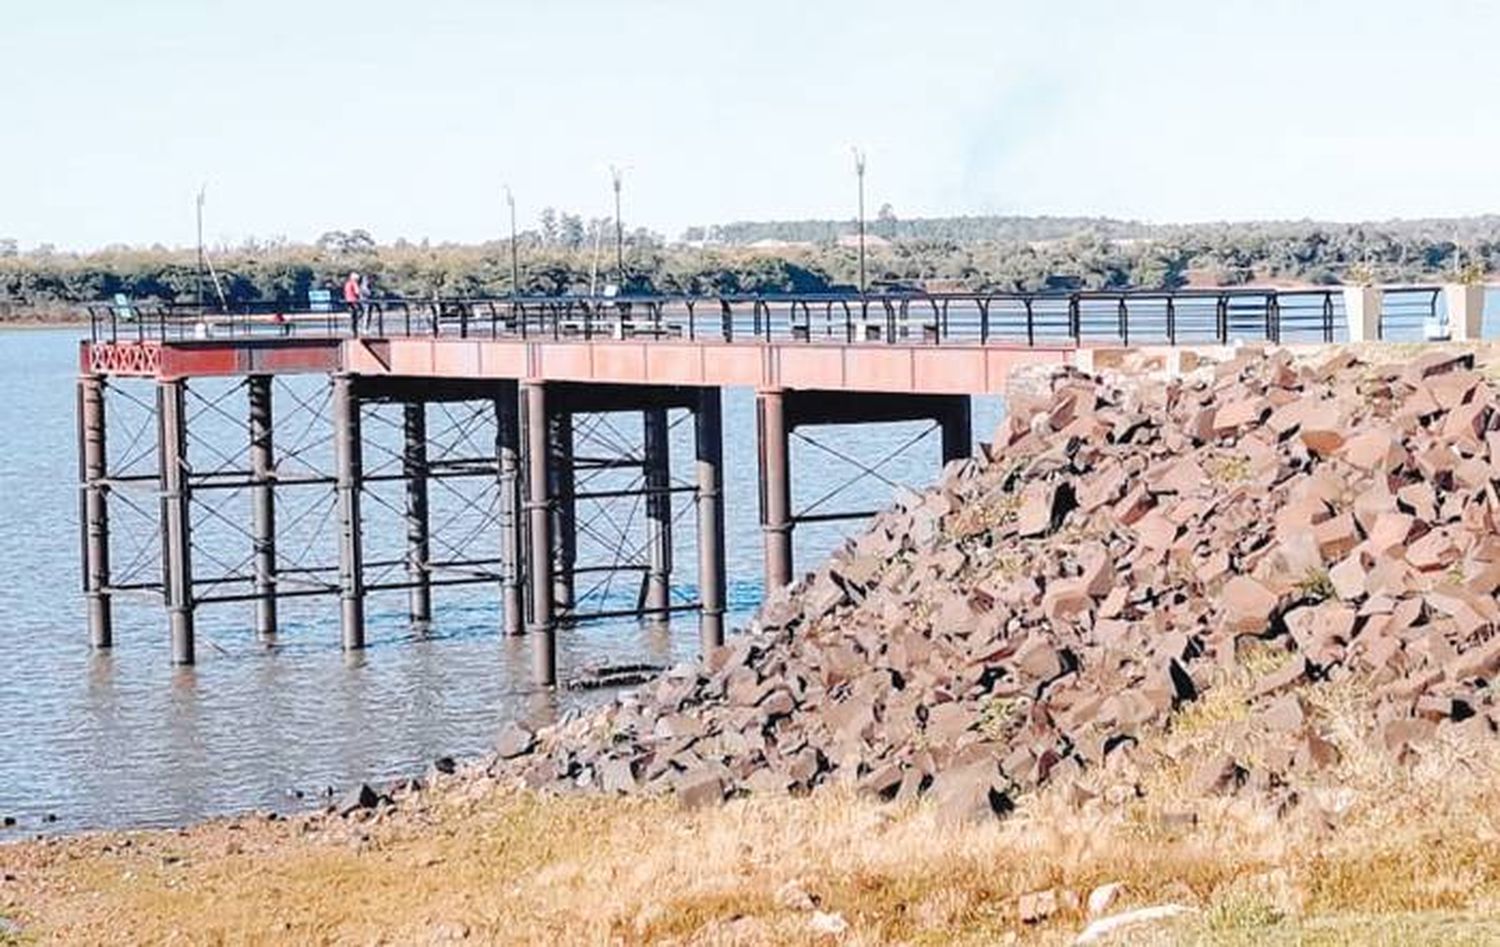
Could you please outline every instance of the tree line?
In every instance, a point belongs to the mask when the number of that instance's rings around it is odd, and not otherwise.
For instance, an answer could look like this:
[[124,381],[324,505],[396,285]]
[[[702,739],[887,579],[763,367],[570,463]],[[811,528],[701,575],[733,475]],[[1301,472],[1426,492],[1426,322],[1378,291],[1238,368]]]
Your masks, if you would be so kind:
[[[673,245],[643,228],[624,233],[623,271],[616,266],[614,222],[549,210],[517,239],[518,279],[513,281],[509,239],[476,244],[380,243],[365,230],[331,231],[310,244],[253,241],[237,247],[214,249],[209,258],[218,285],[202,280],[195,250],[119,247],[75,254],[44,246],[23,250],[12,240],[0,240],[0,316],[52,316],[78,303],[123,294],[140,301],[193,302],[202,290],[207,300],[297,306],[315,288],[335,289],[351,269],[370,274],[376,295],[411,297],[582,294],[616,285],[626,292],[713,293],[825,292],[857,288],[859,255],[847,238],[856,228],[850,221],[740,223],[690,232]],[[1156,288],[1205,285],[1476,280],[1495,270],[1500,257],[1500,216],[1355,224],[1293,222],[1151,225],[1097,218],[973,217],[901,221],[888,206],[871,222],[867,266],[870,288],[923,285],[940,289],[1038,290]],[[773,246],[751,246],[757,240],[781,241]]]

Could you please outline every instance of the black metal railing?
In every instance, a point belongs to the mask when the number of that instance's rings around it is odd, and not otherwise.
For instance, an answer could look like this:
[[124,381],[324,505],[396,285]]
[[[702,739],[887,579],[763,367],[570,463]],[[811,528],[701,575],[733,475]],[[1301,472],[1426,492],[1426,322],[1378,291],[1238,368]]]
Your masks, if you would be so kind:
[[[357,305],[259,302],[218,309],[167,303],[88,303],[91,339],[97,342],[342,336],[475,338],[626,339],[657,338],[729,342],[777,342],[1028,346],[1226,344],[1236,341],[1333,342],[1348,337],[1341,288],[1195,289],[1138,291],[770,294],[699,296],[561,296],[382,298]],[[1422,338],[1422,327],[1439,319],[1440,286],[1403,286],[1384,289],[1381,326],[1383,338]]]

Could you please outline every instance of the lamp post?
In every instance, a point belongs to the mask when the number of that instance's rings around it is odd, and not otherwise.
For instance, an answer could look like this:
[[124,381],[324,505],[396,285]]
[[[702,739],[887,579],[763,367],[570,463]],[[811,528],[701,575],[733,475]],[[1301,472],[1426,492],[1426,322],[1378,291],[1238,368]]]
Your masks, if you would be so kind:
[[203,216],[206,197],[206,183],[200,187],[196,197],[196,235],[197,257],[197,306],[201,313],[204,307],[204,299],[203,282],[206,260],[203,237]]
[[514,197],[510,188],[507,184],[504,188],[505,197],[509,210],[510,228],[511,277],[512,281],[511,292],[513,298],[519,296],[519,275],[517,241],[516,207]]
[[623,170],[611,164],[610,171],[614,193],[617,267],[617,278],[620,292],[624,291],[625,275],[623,265],[623,227],[621,217],[621,193]]
[[865,223],[864,194],[864,181],[866,162],[864,153],[857,147],[852,147],[858,183],[858,243],[859,265],[859,289],[862,296],[866,292]]

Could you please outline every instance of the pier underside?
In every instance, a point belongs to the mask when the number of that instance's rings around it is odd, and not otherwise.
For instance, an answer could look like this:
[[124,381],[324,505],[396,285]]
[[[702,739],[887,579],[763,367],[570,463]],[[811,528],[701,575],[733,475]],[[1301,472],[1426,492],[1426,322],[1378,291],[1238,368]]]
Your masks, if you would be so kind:
[[[805,511],[793,508],[792,440],[811,442],[819,425],[926,421],[945,462],[970,454],[969,394],[938,391],[800,387],[765,383],[784,371],[806,381],[825,376],[780,362],[764,347],[752,350],[764,370],[757,374],[737,360],[709,371],[703,362],[669,371],[655,355],[637,366],[628,350],[571,354],[567,371],[545,347],[502,352],[464,342],[343,340],[282,347],[262,343],[158,343],[150,356],[85,345],[78,384],[83,572],[90,640],[98,649],[111,647],[113,603],[122,596],[142,596],[164,604],[171,660],[184,665],[198,660],[195,619],[201,608],[233,602],[253,609],[253,635],[274,643],[289,601],[320,598],[337,600],[341,647],[354,652],[366,647],[366,600],[372,593],[404,593],[410,626],[419,635],[434,625],[434,599],[453,586],[492,587],[500,603],[498,635],[528,635],[535,683],[557,682],[557,635],[593,620],[632,618],[653,624],[696,613],[699,647],[705,651],[724,642],[726,602],[723,385],[755,383],[759,501],[767,591],[793,581],[792,536],[797,524],[866,517],[871,510],[831,510],[824,497]],[[510,357],[543,361],[554,374],[501,373]],[[675,561],[688,536],[696,561],[684,576]],[[638,380],[632,367],[679,382]],[[136,537],[116,535],[122,513]]]

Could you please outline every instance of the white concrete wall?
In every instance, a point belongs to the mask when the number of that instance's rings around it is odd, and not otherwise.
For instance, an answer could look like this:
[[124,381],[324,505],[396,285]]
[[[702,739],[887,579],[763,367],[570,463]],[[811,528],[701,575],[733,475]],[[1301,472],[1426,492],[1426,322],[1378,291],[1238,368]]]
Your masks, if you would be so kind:
[[1380,340],[1380,324],[1383,296],[1381,288],[1376,286],[1344,286],[1343,291],[1344,304],[1350,342],[1371,342]]
[[1446,305],[1448,327],[1451,339],[1458,341],[1478,340],[1482,338],[1485,289],[1484,285],[1466,284],[1448,284],[1443,289]]

